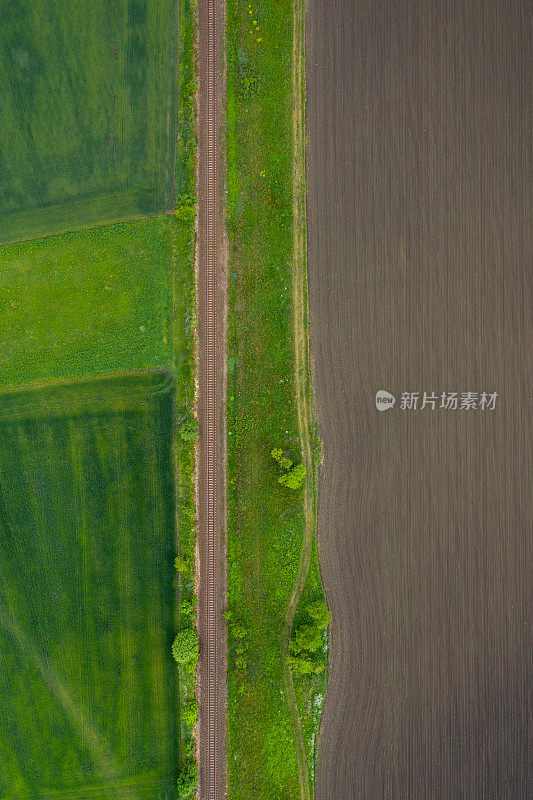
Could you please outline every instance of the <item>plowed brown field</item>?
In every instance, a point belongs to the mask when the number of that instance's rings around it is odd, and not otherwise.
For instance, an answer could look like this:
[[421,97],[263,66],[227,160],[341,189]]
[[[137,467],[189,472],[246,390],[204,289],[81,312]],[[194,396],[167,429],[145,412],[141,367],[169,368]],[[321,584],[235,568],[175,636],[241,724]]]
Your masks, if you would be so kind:
[[[530,621],[532,570],[531,438],[532,354],[531,229],[531,5],[525,2],[455,2],[310,0],[307,36],[308,220],[311,337],[324,461],[319,496],[319,542],[326,589],[333,614],[330,680],[319,746],[317,790],[318,800],[520,800],[533,796],[531,750],[532,638]],[[440,410],[441,392],[498,392],[495,410]],[[440,396],[436,409],[400,410],[401,393],[431,391]],[[383,414],[375,410],[374,395],[381,387],[396,395],[396,406]]]

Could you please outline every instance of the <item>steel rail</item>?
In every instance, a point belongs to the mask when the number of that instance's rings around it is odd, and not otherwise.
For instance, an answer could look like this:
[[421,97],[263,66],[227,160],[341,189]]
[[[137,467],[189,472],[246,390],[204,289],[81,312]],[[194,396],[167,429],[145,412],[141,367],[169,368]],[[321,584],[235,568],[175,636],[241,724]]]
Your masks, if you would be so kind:
[[216,176],[217,166],[216,155],[215,30],[216,21],[215,6],[216,0],[204,0],[207,7],[207,44],[205,65],[206,73],[206,96],[204,130],[206,148],[203,168],[205,172],[205,231],[205,299],[204,320],[205,342],[205,401],[206,405],[205,426],[206,447],[205,452],[205,484],[206,524],[205,529],[206,577],[205,586],[206,678],[207,683],[205,747],[204,760],[206,800],[218,800],[217,749],[217,625],[216,590],[217,498],[216,494],[217,478],[217,411],[216,394],[217,390],[216,349],[217,310],[215,277],[216,273],[216,197],[217,185]]

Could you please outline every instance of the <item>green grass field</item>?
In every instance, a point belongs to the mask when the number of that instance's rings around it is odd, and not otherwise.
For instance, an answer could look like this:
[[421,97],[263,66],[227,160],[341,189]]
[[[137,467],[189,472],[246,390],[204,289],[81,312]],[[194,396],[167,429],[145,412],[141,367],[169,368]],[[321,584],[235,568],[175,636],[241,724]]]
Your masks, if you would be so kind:
[[[292,86],[291,82],[293,3],[270,0],[248,3],[228,0],[228,94],[227,117],[228,175],[228,224],[230,239],[228,406],[228,550],[230,628],[229,653],[229,795],[232,800],[296,800],[300,795],[294,716],[284,688],[284,665],[287,654],[285,615],[300,563],[304,530],[303,490],[292,491],[277,483],[278,469],[269,454],[273,447],[283,447],[295,462],[301,461],[295,394],[292,290],[293,286]],[[231,633],[235,620],[245,626],[244,653],[240,638]]]
[[171,453],[174,387],[169,373],[70,384],[0,395],[0,703],[0,797],[20,800],[58,794],[65,798],[138,798],[154,800],[171,786],[177,773],[177,672],[169,652],[175,623],[175,539],[174,482]]
[[[194,442],[181,441],[175,432],[194,412],[194,138],[193,8],[187,0],[124,0],[111,4],[75,0],[59,5],[48,0],[14,0],[3,10],[0,31],[0,68],[9,79],[0,88],[2,119],[0,126],[0,709],[0,798],[10,800],[175,800],[177,775],[191,760],[191,732],[181,719],[180,705],[191,698],[191,686],[180,687],[170,647],[177,627],[176,521],[179,529],[179,552],[189,555],[194,547]],[[187,598],[193,594],[193,584],[181,586]],[[176,214],[160,213],[179,204]]]
[[11,0],[3,10],[0,31],[0,71],[8,78],[0,84],[0,242],[18,240],[130,217],[152,215],[170,207],[182,191],[183,168],[176,157],[176,127],[178,59],[178,3],[173,0],[121,0],[115,3],[95,3],[88,0],[73,0],[59,4],[53,0]]
[[54,236],[44,239],[8,245],[0,248],[0,271],[2,290],[0,298],[0,381],[2,385],[26,383],[39,379],[81,376],[170,365],[172,356],[171,327],[172,305],[172,270],[180,267],[173,262],[173,239],[178,224],[171,216],[155,220],[135,221]]
[[[194,324],[193,219],[189,208],[160,219],[125,223],[0,247],[0,273],[3,285],[0,346],[4,391],[0,396],[0,527],[3,603],[0,607],[0,704],[13,710],[0,719],[0,798],[60,797],[70,800],[123,797],[141,800],[175,798],[176,773],[188,756],[180,751],[180,720],[177,671],[169,650],[176,627],[176,510],[180,534],[180,553],[194,548],[193,443],[176,441],[175,426],[190,418],[193,410]],[[134,375],[95,380],[84,376],[134,370]],[[8,694],[18,675],[24,692]]]

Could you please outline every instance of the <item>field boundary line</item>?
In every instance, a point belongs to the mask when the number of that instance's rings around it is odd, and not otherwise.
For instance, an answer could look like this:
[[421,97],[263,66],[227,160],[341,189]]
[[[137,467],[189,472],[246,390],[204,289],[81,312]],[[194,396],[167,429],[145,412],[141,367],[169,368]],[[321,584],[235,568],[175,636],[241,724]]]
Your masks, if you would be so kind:
[[[0,392],[0,421],[9,421],[26,418],[49,419],[59,417],[70,418],[86,415],[94,417],[107,413],[145,412],[154,406],[160,397],[170,393],[175,389],[175,382],[172,373],[163,370],[156,373],[146,372],[142,374],[131,373],[100,379],[96,378],[85,381],[71,381],[25,386],[13,391]],[[98,404],[95,409],[95,400]]]
[[0,249],[14,245],[40,241],[59,236],[59,237],[78,234],[85,231],[89,231],[100,228],[107,228],[129,224],[143,223],[152,220],[165,218],[173,215],[175,211],[175,205],[152,214],[138,213],[128,211],[115,217],[103,217],[101,221],[97,222],[80,223],[79,225],[72,224],[62,225],[59,224],[45,231],[41,230],[36,231],[32,234],[19,236],[16,238],[5,238],[0,241]]
[[175,780],[161,782],[156,775],[152,777],[153,772],[141,773],[110,783],[101,783],[97,785],[87,785],[71,789],[62,790],[46,789],[38,794],[33,795],[25,800],[103,800],[107,800],[113,791],[113,798],[117,798],[117,790],[130,791],[140,788],[143,792],[147,790],[160,792],[173,790],[175,786]]
[[77,386],[82,384],[88,386],[101,382],[105,382],[116,379],[131,378],[147,378],[159,376],[166,376],[173,378],[172,366],[164,367],[145,368],[137,370],[132,370],[116,371],[101,373],[94,375],[75,376],[64,378],[46,378],[22,384],[9,384],[0,388],[0,399],[4,396],[11,395],[15,395],[22,392],[28,392],[51,388],[67,388]]

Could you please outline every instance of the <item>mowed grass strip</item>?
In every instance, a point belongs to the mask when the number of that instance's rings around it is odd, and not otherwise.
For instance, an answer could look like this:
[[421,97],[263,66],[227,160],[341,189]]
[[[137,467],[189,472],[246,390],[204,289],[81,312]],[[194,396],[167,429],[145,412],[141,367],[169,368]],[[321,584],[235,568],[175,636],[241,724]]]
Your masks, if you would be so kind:
[[293,229],[292,146],[292,71],[293,3],[269,1],[246,3],[228,0],[228,100],[227,104],[228,190],[228,224],[230,243],[228,406],[228,554],[230,623],[228,676],[229,686],[229,795],[232,800],[288,800],[300,797],[294,717],[284,686],[283,668],[287,653],[285,614],[300,562],[304,530],[303,491],[289,489],[278,484],[278,470],[269,450],[280,446],[295,463],[302,461],[295,402],[292,286]]
[[[0,385],[17,385],[43,379],[83,376],[120,371],[170,366],[172,360],[172,291],[173,271],[182,274],[184,268],[174,260],[175,240],[184,234],[172,214],[158,219],[126,222],[0,247]],[[176,313],[186,313],[178,307]]]
[[[135,798],[150,800],[174,784],[178,765],[178,699],[177,672],[170,654],[175,624],[175,501],[171,451],[174,398],[173,386],[165,375],[151,378],[152,392],[139,391],[137,407],[114,413],[107,407],[102,413],[86,412],[71,416],[69,409],[74,386],[66,387],[64,416],[48,415],[47,389],[36,391],[43,413],[0,420],[0,704],[3,710],[0,731],[0,797],[12,800],[40,797],[57,792],[63,797]],[[128,378],[123,392],[130,393],[132,378]]]
[[2,119],[0,126],[0,242],[13,241],[135,216],[153,215],[170,207],[181,192],[180,171],[176,172],[176,110],[179,4],[173,0],[131,0],[119,3],[95,3],[88,0],[74,0],[60,5],[52,0],[11,0],[3,10],[0,31],[0,70],[6,78],[0,88]]

